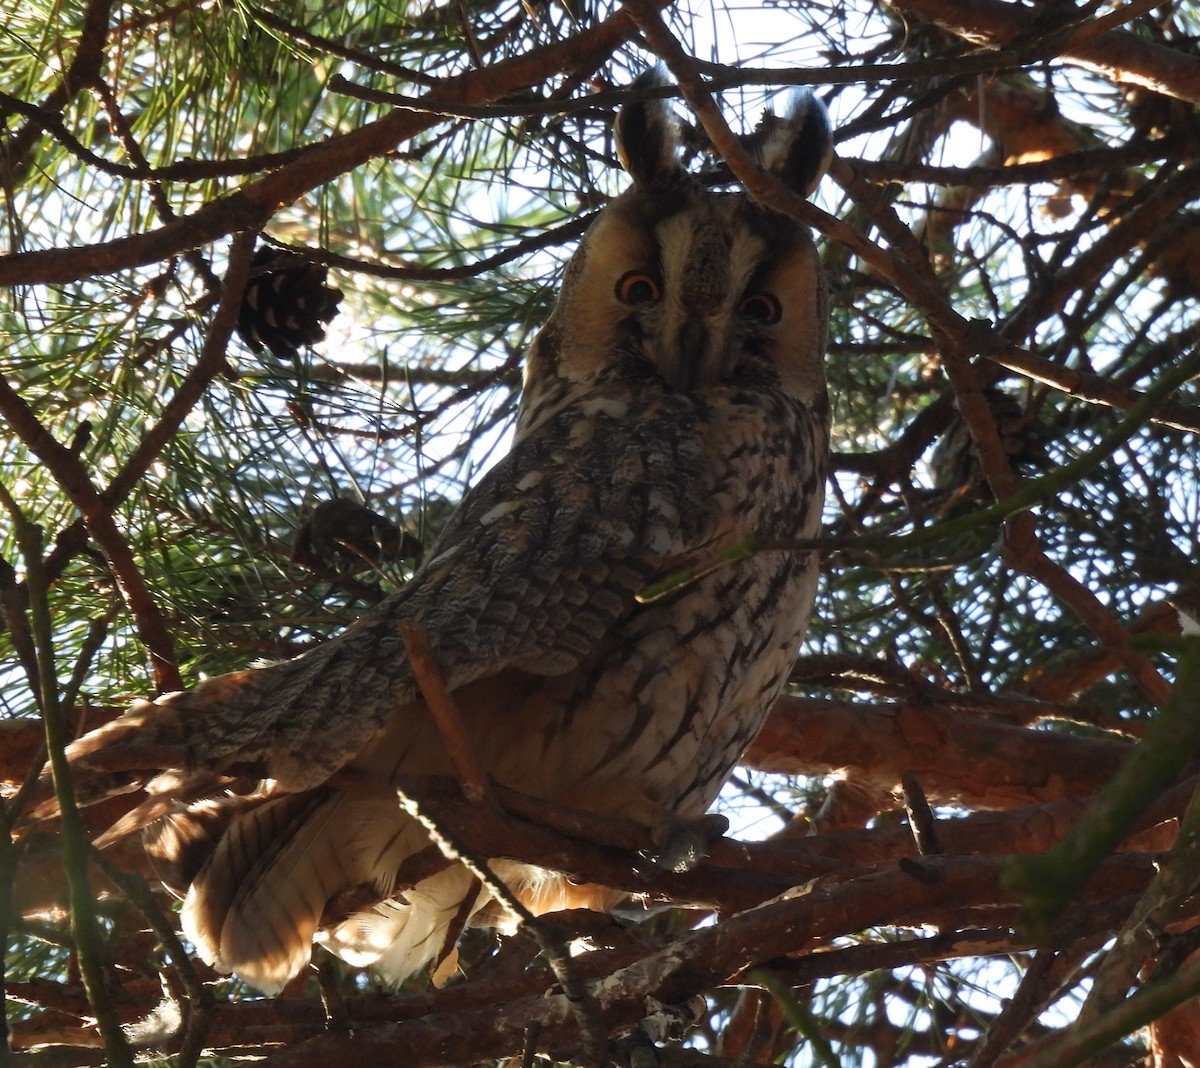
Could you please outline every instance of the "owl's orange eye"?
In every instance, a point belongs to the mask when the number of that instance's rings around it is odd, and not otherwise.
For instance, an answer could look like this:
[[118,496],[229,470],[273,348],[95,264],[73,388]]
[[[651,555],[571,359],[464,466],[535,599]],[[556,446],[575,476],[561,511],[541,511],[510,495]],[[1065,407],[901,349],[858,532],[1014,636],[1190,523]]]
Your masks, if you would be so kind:
[[635,305],[655,303],[661,299],[661,288],[659,282],[652,276],[643,272],[632,271],[626,273],[618,280],[615,291],[618,299],[624,303]]
[[743,318],[769,325],[777,323],[782,316],[782,307],[777,297],[767,292],[759,292],[750,295],[743,300],[738,307],[738,312]]

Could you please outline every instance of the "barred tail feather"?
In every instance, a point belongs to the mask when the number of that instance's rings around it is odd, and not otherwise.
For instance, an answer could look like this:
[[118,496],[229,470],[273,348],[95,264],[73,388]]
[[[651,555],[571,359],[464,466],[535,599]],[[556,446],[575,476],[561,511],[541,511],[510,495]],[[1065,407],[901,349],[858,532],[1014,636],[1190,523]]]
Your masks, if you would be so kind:
[[204,960],[220,971],[231,972],[267,994],[278,993],[309,961],[314,939],[355,966],[374,965],[388,980],[399,981],[432,963],[437,980],[454,968],[454,945],[466,922],[489,900],[468,871],[438,855],[423,829],[386,794],[363,795],[327,788],[249,804],[230,824],[187,892],[181,912],[182,929]]
[[312,940],[328,901],[347,886],[361,881],[345,848],[345,838],[335,814],[345,803],[344,796],[324,790],[275,798],[248,811],[232,822],[188,889],[180,915],[185,935],[194,943],[201,958],[222,972],[232,972],[267,993],[278,993],[309,961]]
[[191,884],[212,855],[232,821],[249,809],[268,801],[267,797],[249,797],[226,795],[206,799],[189,805],[173,802],[165,815],[145,827],[142,836],[143,846],[156,876],[173,895],[182,900]]

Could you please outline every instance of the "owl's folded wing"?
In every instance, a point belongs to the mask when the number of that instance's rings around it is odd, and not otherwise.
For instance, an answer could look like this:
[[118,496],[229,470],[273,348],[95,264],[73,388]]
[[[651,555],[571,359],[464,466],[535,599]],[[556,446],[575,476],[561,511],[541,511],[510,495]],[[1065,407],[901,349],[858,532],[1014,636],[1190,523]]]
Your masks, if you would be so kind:
[[[572,670],[623,615],[640,610],[635,595],[683,554],[702,550],[724,536],[705,459],[706,431],[694,400],[626,386],[586,413],[571,404],[525,439],[470,492],[428,559],[409,583],[338,636],[293,660],[214,677],[186,691],[136,703],[124,716],[77,741],[69,752],[75,762],[107,767],[136,765],[144,753],[149,772],[176,765],[152,784],[154,793],[179,797],[218,774],[249,766],[289,791],[314,787],[349,761],[384,724],[420,697],[408,662],[400,623],[423,629],[450,691],[508,669],[552,676]],[[654,420],[653,446],[642,429]],[[677,423],[676,431],[664,433],[663,421]]]

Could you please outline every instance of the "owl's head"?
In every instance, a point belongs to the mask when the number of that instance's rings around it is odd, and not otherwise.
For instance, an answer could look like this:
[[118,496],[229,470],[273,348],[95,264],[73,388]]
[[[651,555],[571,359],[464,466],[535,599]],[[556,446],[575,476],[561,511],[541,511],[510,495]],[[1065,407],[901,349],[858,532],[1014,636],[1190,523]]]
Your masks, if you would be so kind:
[[[618,154],[634,184],[601,211],[569,264],[556,309],[530,349],[520,422],[527,429],[581,384],[612,367],[636,368],[667,389],[699,393],[721,386],[743,384],[778,389],[814,407],[824,405],[824,356],[827,320],[825,290],[817,252],[805,225],[756,205],[743,193],[714,192],[688,173],[681,163],[677,123],[663,100],[626,104],[615,123]],[[797,93],[785,114],[768,122],[756,148],[762,166],[800,194],[809,195],[829,164],[831,130],[823,105],[809,93]]]

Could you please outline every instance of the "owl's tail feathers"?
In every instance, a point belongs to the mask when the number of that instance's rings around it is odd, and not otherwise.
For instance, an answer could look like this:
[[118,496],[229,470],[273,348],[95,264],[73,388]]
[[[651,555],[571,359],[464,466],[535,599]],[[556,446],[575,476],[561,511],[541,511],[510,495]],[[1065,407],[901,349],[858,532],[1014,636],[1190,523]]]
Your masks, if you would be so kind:
[[[194,943],[201,958],[220,971],[233,973],[267,993],[278,993],[309,961],[312,940],[327,902],[347,880],[355,878],[341,847],[345,842],[330,825],[331,811],[340,799],[323,790],[274,798],[239,813],[231,807],[222,808],[212,822],[189,814],[168,819],[163,834],[156,834],[154,848],[161,866],[178,886],[195,870],[180,913],[185,935]],[[216,837],[216,845],[203,863],[197,863]]]
[[277,993],[308,964],[314,939],[356,966],[372,965],[396,982],[432,963],[435,980],[447,978],[455,963],[454,946],[465,924],[490,899],[466,868],[444,859],[419,825],[387,795],[362,796],[328,787],[297,794],[264,798],[230,798],[171,813],[152,833],[149,847],[158,869],[170,886],[188,885],[181,913],[183,930],[204,960],[222,972],[231,972],[268,994]]
[[[372,909],[360,911],[317,937],[319,942],[354,966],[372,965],[375,972],[391,982],[400,983],[426,965],[432,966],[432,982],[440,988],[454,973],[458,958],[456,943],[467,926],[490,926],[512,934],[520,921],[461,863],[443,861],[444,869],[413,884],[396,897]],[[509,889],[533,915],[575,907],[609,912],[626,894],[590,884],[574,884],[564,876],[516,861],[494,860],[487,863],[493,875],[508,884]]]
[[423,879],[376,906],[356,912],[318,936],[318,942],[354,966],[370,966],[383,978],[397,985],[429,964],[433,983],[442,986],[457,970],[457,939],[474,916],[491,902],[491,895],[461,863],[447,862],[441,871]]
[[218,847],[219,842],[234,819],[248,810],[266,802],[268,797],[226,795],[203,800],[187,805],[177,801],[171,802],[168,812],[144,828],[142,835],[143,847],[154,873],[167,890],[181,900],[186,896],[188,889]]

